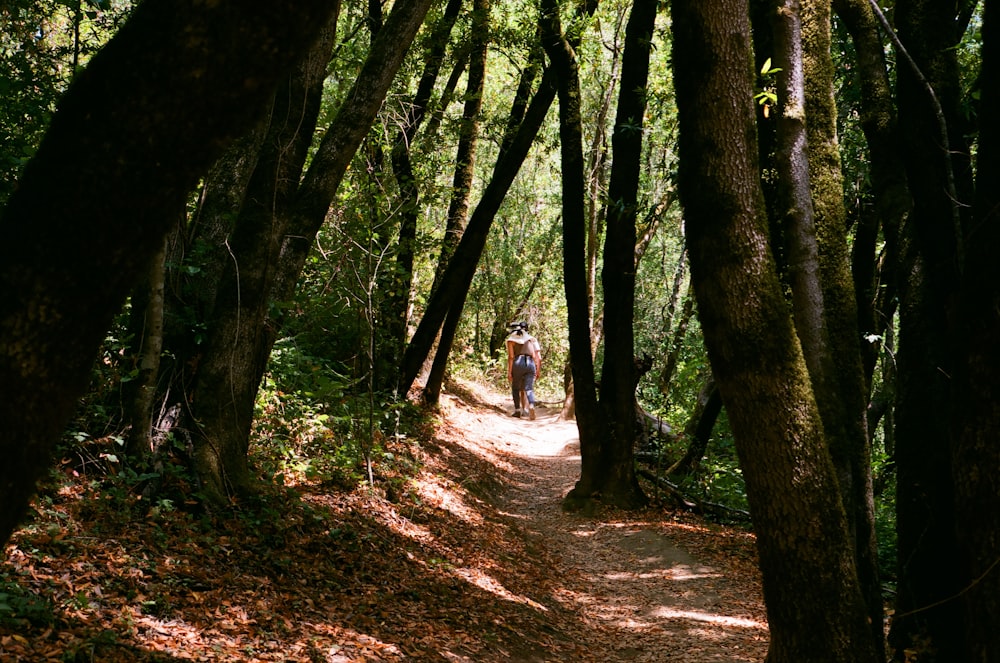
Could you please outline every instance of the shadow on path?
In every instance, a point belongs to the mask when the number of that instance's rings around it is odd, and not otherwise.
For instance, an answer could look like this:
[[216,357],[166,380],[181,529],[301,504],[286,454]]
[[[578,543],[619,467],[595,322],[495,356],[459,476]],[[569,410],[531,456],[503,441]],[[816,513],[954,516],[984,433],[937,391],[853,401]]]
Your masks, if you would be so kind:
[[579,439],[575,421],[560,420],[556,409],[539,408],[534,422],[512,417],[503,397],[471,384],[461,384],[461,398],[448,396],[446,407],[452,425],[464,427],[468,444],[507,468],[510,483],[501,496],[506,514],[520,521],[529,535],[540,540],[560,563],[566,579],[556,599],[581,619],[594,636],[589,649],[603,649],[593,660],[622,661],[747,662],[764,660],[767,650],[767,630],[758,586],[740,577],[728,577],[713,564],[703,562],[675,542],[681,526],[669,514],[655,508],[633,513],[607,509],[591,517],[562,511],[562,500],[580,475]]

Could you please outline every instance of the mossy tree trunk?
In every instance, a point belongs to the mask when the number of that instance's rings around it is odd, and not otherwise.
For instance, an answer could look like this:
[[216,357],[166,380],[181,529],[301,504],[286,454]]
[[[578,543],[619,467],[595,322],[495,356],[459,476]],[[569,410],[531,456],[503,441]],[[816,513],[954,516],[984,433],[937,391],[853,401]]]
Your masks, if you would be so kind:
[[756,135],[751,83],[750,29],[746,1],[726,0],[709,4],[693,0],[672,1],[674,33],[673,55],[680,125],[680,194],[685,213],[692,276],[709,356],[733,429],[757,536],[771,638],[769,663],[848,660],[873,663],[879,660],[872,644],[866,609],[854,562],[854,550],[810,379],[769,248],[767,216],[758,178]]
[[831,34],[831,0],[802,0],[802,43],[809,178],[813,205],[827,342],[825,359],[830,369],[825,390],[816,394],[823,416],[828,443],[837,471],[849,529],[854,542],[858,575],[869,611],[872,639],[879,656],[884,658],[884,612],[878,566],[870,446],[867,419],[868,391],[862,361],[862,340],[859,330],[855,289],[850,264],[835,102]]

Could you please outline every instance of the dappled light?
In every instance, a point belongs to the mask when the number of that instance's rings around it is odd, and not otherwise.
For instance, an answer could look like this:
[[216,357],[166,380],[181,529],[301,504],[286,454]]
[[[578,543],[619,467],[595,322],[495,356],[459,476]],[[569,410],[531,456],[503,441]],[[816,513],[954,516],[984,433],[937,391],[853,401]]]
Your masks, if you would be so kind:
[[1000,532],[1000,312],[998,19],[989,2],[779,2],[766,12],[753,3],[692,0],[341,3],[315,0],[0,0],[0,293],[0,663],[359,662],[781,663],[987,660],[1000,649],[1000,577],[995,544]]
[[[70,652],[94,651],[103,662],[199,660],[254,661],[320,660],[337,662],[446,660],[463,662],[623,660],[750,661],[762,659],[767,642],[751,535],[707,524],[680,514],[651,509],[640,516],[609,511],[593,519],[563,512],[560,500],[575,480],[579,461],[572,456],[576,425],[541,407],[537,421],[517,420],[488,407],[495,395],[484,389],[468,401],[446,394],[435,434],[420,443],[420,470],[386,494],[389,478],[345,492],[314,481],[286,487],[221,519],[162,502],[143,513],[137,504],[95,492],[76,474],[36,506],[34,523],[17,534],[7,553],[7,576],[43,598],[31,605],[27,596],[15,598],[25,616],[16,629],[0,624],[0,653],[25,661],[44,660]],[[419,448],[402,440],[392,451],[400,457]]]
[[631,579],[642,580],[658,578],[676,581],[691,580],[695,580],[712,577],[719,577],[718,573],[710,571],[706,569],[701,572],[694,572],[682,566],[675,568],[660,569],[637,573],[629,572],[612,572],[605,575],[608,580],[615,580],[626,581]]
[[454,486],[443,485],[441,479],[436,477],[415,480],[413,484],[421,498],[428,504],[443,509],[472,524],[478,524],[482,522],[481,515],[465,504],[460,494],[456,492]]
[[502,599],[523,604],[547,612],[548,608],[526,596],[513,594],[491,576],[476,568],[456,568],[454,574],[479,588],[489,592]]
[[762,631],[762,635],[766,632],[767,624],[755,620],[715,614],[711,614],[694,611],[680,611],[669,609],[656,610],[654,616],[667,619],[679,619],[716,624],[728,627],[735,627],[752,629],[756,629]]
[[[499,449],[499,468],[517,467],[507,480],[514,489],[507,499],[505,513],[521,522],[539,544],[553,549],[561,561],[560,579],[552,594],[563,609],[579,615],[598,641],[591,645],[593,660],[759,661],[764,658],[768,640],[758,576],[753,536],[744,530],[730,529],[651,509],[640,515],[609,511],[593,519],[562,512],[561,501],[578,477],[579,463],[576,422],[559,420],[554,412],[542,411],[534,423],[499,416],[485,430],[464,400],[448,399],[444,404],[457,443],[483,458],[492,459]],[[497,396],[464,382],[460,392],[494,406]]]

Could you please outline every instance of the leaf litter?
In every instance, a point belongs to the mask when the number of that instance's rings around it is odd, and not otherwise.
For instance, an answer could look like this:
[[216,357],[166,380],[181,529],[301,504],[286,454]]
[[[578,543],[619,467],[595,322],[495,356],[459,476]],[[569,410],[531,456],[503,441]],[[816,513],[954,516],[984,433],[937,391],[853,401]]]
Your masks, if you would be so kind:
[[36,503],[32,521],[11,538],[0,571],[0,639],[0,661],[99,661],[103,662],[244,661],[372,662],[435,661],[474,663],[509,661],[528,663],[678,660],[690,663],[763,661],[767,651],[767,626],[752,534],[656,504],[636,513],[603,508],[590,515],[563,512],[560,502],[580,474],[576,422],[559,420],[557,411],[540,407],[535,422],[509,417],[504,397],[471,383],[454,383],[442,397],[440,416],[421,442],[401,442],[393,452],[413,456],[419,467],[401,486],[345,491],[316,483],[302,483],[269,495],[264,506],[226,518],[195,515],[179,510],[107,518],[81,481]]

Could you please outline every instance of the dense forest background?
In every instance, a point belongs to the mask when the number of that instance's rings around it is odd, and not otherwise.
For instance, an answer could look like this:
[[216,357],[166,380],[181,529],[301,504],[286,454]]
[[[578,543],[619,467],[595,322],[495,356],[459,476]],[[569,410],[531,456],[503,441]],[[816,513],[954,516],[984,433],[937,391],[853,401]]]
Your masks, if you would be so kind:
[[20,521],[55,448],[130,497],[221,510],[270,484],[303,481],[380,485],[395,460],[384,441],[404,437],[418,407],[432,411],[449,374],[506,387],[505,326],[525,319],[542,342],[545,367],[536,393],[579,421],[583,465],[567,509],[596,500],[629,508],[645,504],[640,474],[725,514],[749,510],[758,539],[772,641],[769,661],[994,660],[999,654],[996,552],[1000,415],[996,157],[995,2],[899,0],[879,6],[859,0],[504,3],[447,1],[231,3],[10,0],[0,4],[0,156],[3,247],[0,374],[4,377],[0,534],[6,540]]

